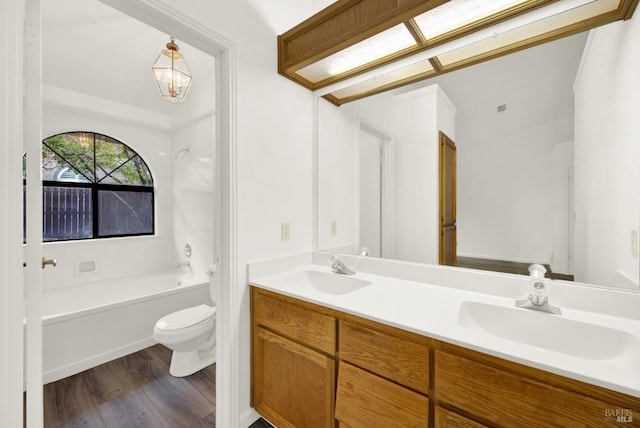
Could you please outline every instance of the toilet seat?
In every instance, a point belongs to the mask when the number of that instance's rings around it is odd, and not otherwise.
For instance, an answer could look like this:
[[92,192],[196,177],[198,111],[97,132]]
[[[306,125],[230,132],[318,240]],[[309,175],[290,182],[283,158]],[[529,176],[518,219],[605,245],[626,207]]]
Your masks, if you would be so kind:
[[216,313],[216,308],[203,304],[178,311],[165,316],[156,322],[155,329],[163,332],[173,332],[197,326],[207,322],[214,318]]

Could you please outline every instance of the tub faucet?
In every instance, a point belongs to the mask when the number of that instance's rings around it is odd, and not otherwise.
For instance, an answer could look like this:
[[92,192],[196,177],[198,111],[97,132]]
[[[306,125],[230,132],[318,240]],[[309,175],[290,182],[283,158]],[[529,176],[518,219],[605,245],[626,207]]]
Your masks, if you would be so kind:
[[561,315],[561,311],[559,307],[548,304],[548,293],[544,282],[536,280],[531,284],[528,295],[525,299],[516,300],[516,306],[519,307],[546,312],[558,315]]
[[177,263],[176,266],[176,268],[186,267],[190,267],[190,261],[188,260],[186,261]]
[[354,273],[356,272],[350,269],[335,255],[331,255],[329,259],[330,265],[334,273],[350,275],[356,274]]

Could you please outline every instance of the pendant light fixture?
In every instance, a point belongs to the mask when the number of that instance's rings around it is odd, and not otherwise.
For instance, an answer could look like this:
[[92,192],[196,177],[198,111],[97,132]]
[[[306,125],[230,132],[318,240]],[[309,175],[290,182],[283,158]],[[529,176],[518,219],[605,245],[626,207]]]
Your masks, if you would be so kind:
[[163,49],[155,61],[152,67],[153,74],[163,100],[174,103],[180,103],[184,101],[190,86],[192,78],[190,71],[184,59],[183,55],[179,52],[179,48],[175,41],[174,37],[170,37],[170,42],[166,44],[166,49]]

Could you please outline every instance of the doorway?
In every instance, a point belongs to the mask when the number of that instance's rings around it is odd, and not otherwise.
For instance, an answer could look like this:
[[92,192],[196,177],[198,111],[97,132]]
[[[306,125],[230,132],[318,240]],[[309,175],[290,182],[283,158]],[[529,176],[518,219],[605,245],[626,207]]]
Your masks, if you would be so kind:
[[394,140],[390,135],[372,123],[364,121],[361,117],[358,135],[357,153],[358,183],[358,228],[357,232],[358,236],[356,250],[359,254],[374,257],[391,258],[395,257],[395,179],[394,156]]
[[441,131],[439,133],[439,218],[440,222],[439,245],[439,264],[443,265],[456,266],[457,262],[457,236],[456,213],[457,184],[456,181],[456,163],[457,155],[455,143]]
[[376,257],[381,257],[382,253],[382,197],[383,141],[361,130],[359,134],[358,142],[360,175],[359,174],[360,190],[359,210],[360,214],[359,231],[361,253],[366,251],[369,256]]
[[[235,60],[233,46],[229,41],[201,27],[171,8],[129,2],[125,0],[104,0],[102,2],[167,34],[171,34],[200,50],[216,58],[216,102],[215,129],[216,139],[215,157],[217,165],[215,182],[219,184],[216,194],[215,215],[218,220],[215,232],[220,238],[214,251],[218,256],[216,283],[234,284],[237,273],[235,262],[235,229],[232,221],[235,217],[235,202],[234,197],[236,166],[235,155],[234,113],[235,109],[233,69]],[[217,349],[217,367],[224,367],[216,381],[218,401],[216,419],[219,426],[236,426],[231,406],[221,401],[231,400],[235,395],[235,379],[237,375],[236,359],[231,357],[238,351],[224,345],[230,344],[231,327],[228,321],[237,310],[240,301],[228,288],[218,286],[216,298],[218,309],[217,337],[219,345]],[[36,329],[30,331],[27,355],[26,372],[30,379],[28,383],[27,427],[42,427],[42,362],[30,356],[42,353],[37,344],[42,342]],[[28,14],[25,24],[28,29],[27,33],[39,44],[40,28],[35,23],[40,21],[40,0],[14,0],[11,5],[27,5]],[[42,64],[37,57],[24,54],[27,58],[26,69],[35,71],[28,74],[26,81],[27,91],[37,93],[42,84],[41,78]],[[31,278],[27,305],[29,316],[35,326],[41,318],[38,294],[41,286]],[[38,113],[30,114],[33,110],[27,108],[23,119],[27,125],[24,129],[33,129],[35,134],[39,134],[41,119]],[[43,135],[26,135],[26,139],[39,146]],[[26,259],[40,261],[34,254],[43,252],[38,245]],[[21,361],[24,353],[16,348],[14,361]],[[41,106],[35,110],[41,110],[42,99],[36,94],[33,100]],[[23,328],[17,324],[9,324],[6,328]],[[32,146],[30,150],[37,153],[39,149]],[[28,52],[34,45],[22,49]],[[17,270],[14,278],[21,278]],[[8,412],[14,412],[17,408],[9,408]],[[35,172],[39,168],[30,168]],[[15,287],[23,287],[18,283]]]

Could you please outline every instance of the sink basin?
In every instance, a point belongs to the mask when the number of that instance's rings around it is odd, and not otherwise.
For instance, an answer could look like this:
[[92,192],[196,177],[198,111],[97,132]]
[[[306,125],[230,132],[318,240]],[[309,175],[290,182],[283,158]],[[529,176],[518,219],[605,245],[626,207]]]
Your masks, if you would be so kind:
[[310,286],[315,290],[323,293],[335,295],[343,295],[365,287],[371,284],[371,282],[348,276],[334,273],[322,272],[310,270],[304,270],[288,275],[281,279],[294,285],[305,286]]
[[477,302],[462,302],[459,313],[458,322],[461,326],[513,341],[590,360],[605,360],[619,357],[629,351],[637,352],[640,347],[640,340],[634,335],[615,329],[573,320],[550,314],[526,309],[505,307]]

